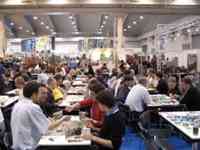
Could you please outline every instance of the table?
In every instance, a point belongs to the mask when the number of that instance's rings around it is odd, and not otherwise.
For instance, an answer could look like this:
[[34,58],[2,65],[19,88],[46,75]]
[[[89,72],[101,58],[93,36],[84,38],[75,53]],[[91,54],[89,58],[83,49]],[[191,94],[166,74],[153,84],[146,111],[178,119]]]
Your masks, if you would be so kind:
[[[194,111],[188,112],[190,111],[186,111],[182,112],[159,112],[159,115],[167,121],[182,133],[188,137],[188,138],[192,143],[192,149],[194,150],[198,150],[198,142],[200,142],[200,116],[200,111]],[[199,132],[196,134],[194,134],[193,129],[195,127],[197,127],[199,130]]]
[[[67,125],[65,126],[62,125],[56,129],[52,131],[48,131],[50,132],[46,134],[48,135],[44,135],[39,142],[38,146],[41,147],[52,147],[56,149],[58,149],[58,147],[70,149],[78,149],[83,148],[83,149],[87,147],[87,150],[91,145],[91,141],[89,140],[85,140],[80,138],[80,136],[70,136],[66,138],[65,135],[65,129],[68,128],[72,128],[77,125],[72,125],[72,124],[81,122],[79,116],[71,116],[71,120],[67,122],[62,123],[64,124],[67,123]],[[79,126],[78,124],[77,128]]]
[[67,92],[68,95],[84,95],[85,94],[87,90],[86,87],[71,87]]
[[147,104],[147,107],[151,108],[155,108],[170,107],[176,107],[180,105],[180,104],[177,100],[173,99],[172,100],[169,96],[165,95],[157,94],[155,95],[151,95],[152,100],[151,103]]
[[77,80],[73,81],[72,86],[82,86],[80,87],[85,86],[86,88],[87,84],[88,83],[84,83],[83,81],[75,81]]
[[6,96],[0,96],[0,107],[3,108],[8,106],[18,101],[19,96],[12,97]]
[[84,99],[84,95],[67,95],[65,99],[64,97],[64,100],[58,105],[61,107],[71,106],[74,102],[75,103],[82,101]]

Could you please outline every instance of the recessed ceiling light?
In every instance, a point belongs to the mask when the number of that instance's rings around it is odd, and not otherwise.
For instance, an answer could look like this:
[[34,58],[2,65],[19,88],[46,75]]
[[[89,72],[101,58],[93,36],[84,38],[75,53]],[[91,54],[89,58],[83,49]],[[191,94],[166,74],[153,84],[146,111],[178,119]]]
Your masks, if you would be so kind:
[[191,29],[187,29],[187,32],[190,33],[191,31]]
[[15,25],[14,22],[11,22],[10,25],[13,26]]
[[54,29],[49,30],[52,32],[54,32]]
[[196,28],[195,31],[198,32],[200,31],[200,29],[198,28]]
[[55,35],[58,33],[54,32],[51,34]]
[[104,25],[101,25],[101,28],[104,28]]
[[135,21],[133,21],[133,24],[136,25],[138,23]]
[[140,19],[143,20],[144,18],[144,16],[140,16]]
[[74,21],[72,21],[72,25],[75,25],[77,23]]
[[32,31],[32,35],[35,35],[34,31],[33,33]]
[[42,25],[44,25],[44,22],[39,23]]
[[124,29],[124,31],[127,31],[127,29]]
[[75,32],[75,34],[79,34],[79,32]]
[[21,26],[20,25],[19,30],[22,30],[24,28]]
[[31,31],[27,30],[25,31],[28,33]]
[[71,15],[70,14],[69,19],[73,19],[73,16]]
[[34,16],[33,19],[36,20],[39,18],[36,16]]
[[107,20],[109,17],[106,15],[104,18]]
[[49,26],[46,26],[46,29],[49,29]]
[[96,33],[98,34],[102,34],[102,32],[100,31],[98,32]]
[[176,36],[179,37],[180,37],[180,33],[177,33]]
[[129,24],[128,26],[128,29],[132,28]]
[[103,21],[104,26],[106,23],[106,21]]

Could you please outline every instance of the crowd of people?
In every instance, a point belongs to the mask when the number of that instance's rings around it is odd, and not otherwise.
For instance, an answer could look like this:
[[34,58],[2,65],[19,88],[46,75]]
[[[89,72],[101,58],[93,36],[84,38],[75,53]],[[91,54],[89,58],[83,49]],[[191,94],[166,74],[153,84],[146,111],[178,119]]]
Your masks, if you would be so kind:
[[[66,116],[56,121],[51,119],[55,112],[62,111],[65,113],[69,113],[84,108],[89,108],[89,118],[87,119],[86,126],[94,131],[94,133],[82,135],[83,138],[93,141],[97,146],[99,150],[109,150],[111,149],[118,150],[122,142],[122,138],[125,132],[126,122],[126,116],[119,106],[128,106],[131,112],[136,112],[140,114],[146,110],[148,103],[151,103],[152,99],[150,95],[152,91],[158,94],[163,94],[180,101],[180,103],[185,105],[188,110],[200,110],[200,93],[198,88],[193,83],[194,76],[185,76],[180,79],[176,74],[166,73],[163,71],[157,71],[157,61],[155,56],[150,61],[149,57],[144,64],[145,66],[143,72],[139,72],[139,61],[128,59],[127,62],[121,60],[118,68],[114,68],[111,70],[105,63],[96,69],[94,69],[92,64],[84,55],[75,66],[64,63],[60,64],[48,65],[44,63],[36,64],[35,66],[27,67],[24,63],[24,65],[11,64],[7,65],[2,61],[0,65],[0,94],[3,95],[7,92],[13,89],[17,89],[17,95],[19,95],[19,102],[14,106],[11,117],[12,145],[12,149],[17,150],[32,149],[30,150],[36,149],[41,136],[45,134],[49,130],[53,129],[59,125],[64,121],[68,121],[70,119]],[[87,77],[88,83],[87,92],[85,93],[85,98],[81,101],[63,109],[59,108],[58,104],[63,100],[73,81],[78,75],[83,75]],[[37,72],[37,77],[34,76]]]

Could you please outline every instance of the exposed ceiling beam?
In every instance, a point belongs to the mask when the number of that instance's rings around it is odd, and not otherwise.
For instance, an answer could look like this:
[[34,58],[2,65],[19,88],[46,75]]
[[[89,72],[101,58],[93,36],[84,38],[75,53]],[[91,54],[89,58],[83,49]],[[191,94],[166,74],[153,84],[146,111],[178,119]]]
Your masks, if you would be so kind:
[[52,17],[53,16],[48,15],[47,17],[49,21],[51,27],[53,27],[54,31],[54,32],[58,32],[56,24]]
[[36,27],[34,27],[33,22],[33,17],[31,16],[24,16],[24,17],[26,21],[30,27],[33,33],[34,31],[35,35],[39,35],[38,34]]
[[8,16],[4,16],[4,21],[6,30],[14,35],[15,39],[17,36],[17,32],[14,27],[14,26],[11,25],[11,21],[12,22]]

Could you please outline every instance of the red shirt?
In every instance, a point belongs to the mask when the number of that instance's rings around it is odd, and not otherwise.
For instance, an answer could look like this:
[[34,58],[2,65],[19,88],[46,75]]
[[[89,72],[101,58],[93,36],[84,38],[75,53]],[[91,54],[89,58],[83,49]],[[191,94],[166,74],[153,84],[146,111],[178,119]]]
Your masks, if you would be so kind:
[[102,125],[104,118],[105,114],[101,111],[96,101],[97,100],[90,99],[86,99],[84,100],[79,103],[81,107],[90,107],[90,115],[91,115],[90,117],[94,120],[99,122],[93,125],[97,126],[95,127],[100,127]]

